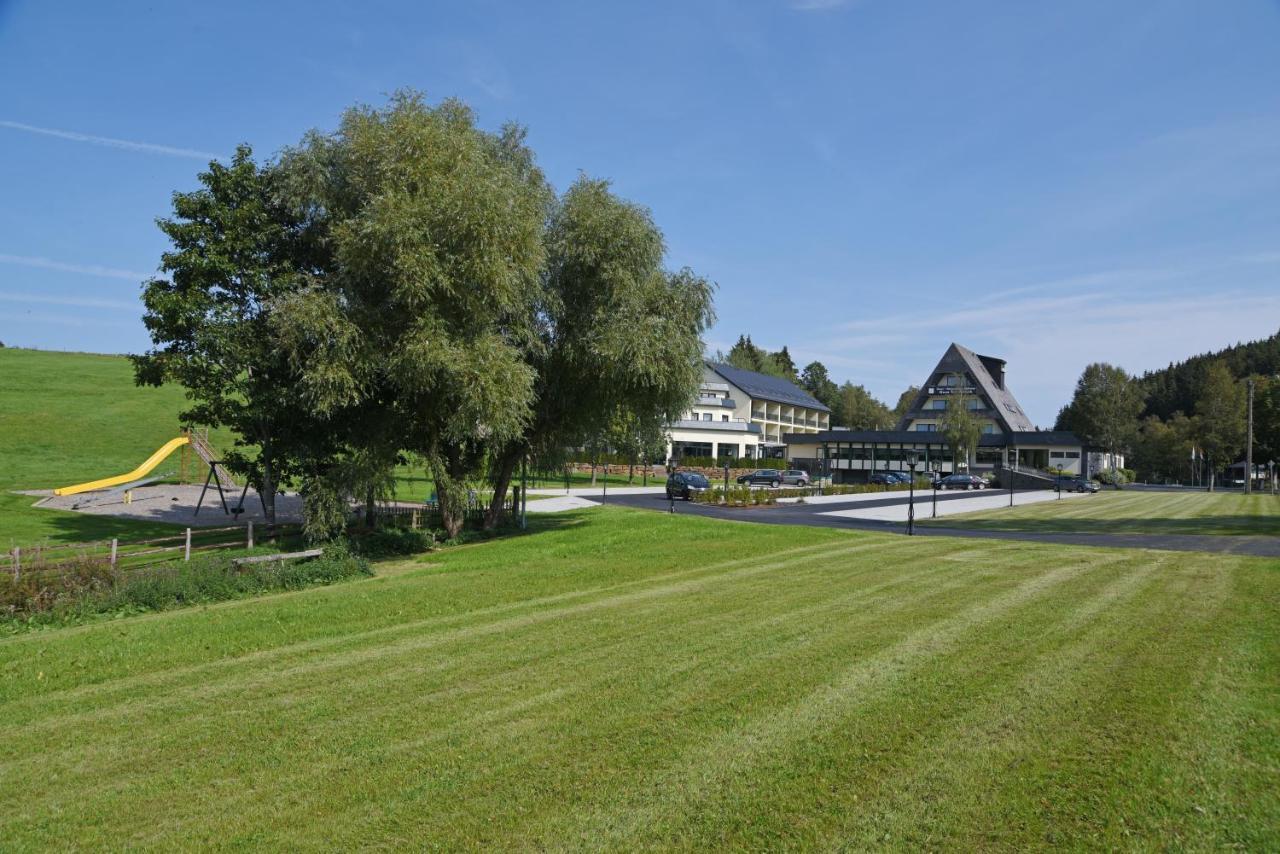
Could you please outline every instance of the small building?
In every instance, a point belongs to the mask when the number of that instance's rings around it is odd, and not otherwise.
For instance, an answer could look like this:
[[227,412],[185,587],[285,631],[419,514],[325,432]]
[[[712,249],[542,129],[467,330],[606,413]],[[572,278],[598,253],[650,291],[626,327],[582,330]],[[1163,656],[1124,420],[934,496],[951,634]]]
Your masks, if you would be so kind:
[[[1057,473],[1088,475],[1088,462],[1082,442],[1071,432],[1037,430],[1006,385],[1006,361],[994,357],[982,356],[953,342],[930,374],[894,431],[829,430],[813,434],[786,434],[787,456],[793,466],[829,473],[836,482],[865,482],[875,471],[908,471],[908,457],[913,451],[918,459],[917,472],[935,467],[945,474],[966,470],[978,475],[1011,468],[1028,476],[1048,478]],[[979,442],[958,461],[942,433],[943,417],[950,406],[964,406],[979,424]]]
[[722,364],[707,362],[704,367],[704,377],[697,396],[684,416],[668,426],[667,460],[678,460],[689,458],[746,459],[783,458],[786,450],[785,435],[814,435],[829,429],[830,410],[801,388],[787,380]]

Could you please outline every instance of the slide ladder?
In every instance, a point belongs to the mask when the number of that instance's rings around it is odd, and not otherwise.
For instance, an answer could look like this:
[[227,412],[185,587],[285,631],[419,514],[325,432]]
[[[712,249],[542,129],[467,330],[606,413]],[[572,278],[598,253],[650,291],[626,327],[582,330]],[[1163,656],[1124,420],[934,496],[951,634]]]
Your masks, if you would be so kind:
[[212,470],[223,490],[234,491],[237,485],[208,442],[207,437],[198,432],[190,431],[187,435],[192,449]]

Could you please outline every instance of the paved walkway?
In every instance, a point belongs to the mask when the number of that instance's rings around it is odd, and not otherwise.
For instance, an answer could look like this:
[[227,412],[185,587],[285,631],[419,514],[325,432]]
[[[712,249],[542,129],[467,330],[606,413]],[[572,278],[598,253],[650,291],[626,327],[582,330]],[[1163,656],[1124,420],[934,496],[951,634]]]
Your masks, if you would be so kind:
[[529,495],[574,496],[583,496],[596,499],[606,492],[611,495],[661,494],[665,492],[665,481],[657,485],[645,486],[621,486],[610,484],[606,491],[599,485],[592,487],[571,487],[567,492],[563,487],[535,488],[529,488]]
[[[789,504],[756,508],[730,508],[675,501],[676,512],[732,521],[867,530],[905,535],[906,496],[894,493],[889,495],[829,496],[832,500],[819,503]],[[916,527],[916,535],[957,537],[1053,543],[1065,545],[1203,552],[1280,558],[1280,537],[1153,534],[1110,534],[1010,532],[930,526]],[[978,509],[968,502],[1002,500],[1007,506],[1008,492],[938,493],[939,515]],[[668,512],[670,505],[663,494],[654,495],[610,496],[605,504]],[[1055,494],[1046,490],[1015,493],[1015,503],[1057,499]],[[916,501],[917,519],[925,519],[931,515],[932,492],[927,492]],[[858,506],[856,516],[831,511],[836,498]],[[888,519],[871,517],[867,511],[884,507]],[[1073,496],[1073,500],[1088,500],[1090,495]]]

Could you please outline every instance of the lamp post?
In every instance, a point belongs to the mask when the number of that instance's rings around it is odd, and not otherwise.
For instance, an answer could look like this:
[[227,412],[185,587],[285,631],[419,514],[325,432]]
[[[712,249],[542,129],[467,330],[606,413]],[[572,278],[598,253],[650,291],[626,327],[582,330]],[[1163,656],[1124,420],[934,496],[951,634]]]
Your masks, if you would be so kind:
[[1013,448],[1013,464],[1009,471],[1009,506],[1014,507],[1014,482],[1017,469],[1017,450],[1016,445]]
[[1271,460],[1267,463],[1268,469],[1268,479],[1270,484],[1271,494],[1276,495],[1275,461]]
[[729,481],[730,467],[727,460],[724,465],[724,498],[727,506],[728,501]]
[[911,476],[909,483],[909,502],[907,526],[907,533],[910,537],[914,535],[914,488],[915,474],[918,462],[918,452],[912,448],[906,451],[906,460],[910,468]]
[[676,512],[674,494],[670,488],[671,478],[675,471],[676,465],[676,461],[673,456],[667,463],[668,481],[667,493],[669,501],[669,513],[673,514]]
[[933,494],[932,497],[932,518],[937,518],[937,495],[941,477],[942,462],[938,460],[934,460],[930,463],[934,474],[932,481]]

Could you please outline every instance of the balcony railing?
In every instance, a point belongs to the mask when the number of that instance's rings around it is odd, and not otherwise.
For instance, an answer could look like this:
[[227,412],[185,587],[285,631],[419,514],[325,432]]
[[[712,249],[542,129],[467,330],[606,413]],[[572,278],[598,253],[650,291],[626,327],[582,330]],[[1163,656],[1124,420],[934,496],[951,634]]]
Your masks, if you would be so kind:
[[757,433],[761,432],[760,426],[749,422],[744,419],[737,418],[729,421],[718,420],[680,419],[673,422],[668,426],[672,429],[701,430],[714,430],[740,432],[752,432]]

